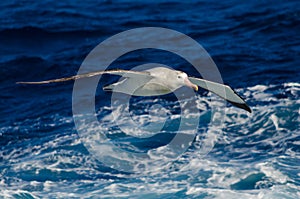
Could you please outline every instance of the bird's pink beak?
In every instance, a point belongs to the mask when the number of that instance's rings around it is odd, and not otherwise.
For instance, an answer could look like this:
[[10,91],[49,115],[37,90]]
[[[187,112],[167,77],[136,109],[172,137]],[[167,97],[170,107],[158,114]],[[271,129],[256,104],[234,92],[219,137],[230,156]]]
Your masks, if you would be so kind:
[[186,86],[187,86],[194,89],[196,91],[198,91],[198,86],[194,84],[191,82],[190,81],[188,78],[185,78],[184,82]]

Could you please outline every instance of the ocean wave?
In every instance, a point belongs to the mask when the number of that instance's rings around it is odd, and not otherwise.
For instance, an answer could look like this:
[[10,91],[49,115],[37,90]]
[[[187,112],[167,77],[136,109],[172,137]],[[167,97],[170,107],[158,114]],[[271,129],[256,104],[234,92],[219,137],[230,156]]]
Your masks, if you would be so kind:
[[[191,149],[173,163],[168,163],[158,171],[153,171],[137,174],[126,174],[116,171],[105,166],[90,155],[83,145],[82,141],[72,126],[72,118],[57,114],[53,115],[48,119],[32,119],[9,126],[1,128],[1,139],[6,137],[13,131],[16,136],[25,133],[18,129],[24,129],[30,137],[17,138],[18,142],[11,141],[2,145],[1,158],[1,182],[0,187],[3,197],[27,196],[28,194],[32,197],[43,197],[51,193],[52,196],[83,197],[89,192],[90,196],[101,193],[103,197],[116,196],[124,197],[135,196],[153,196],[153,192],[167,195],[171,194],[180,197],[206,197],[221,198],[225,195],[231,198],[237,197],[252,198],[258,195],[263,198],[276,198],[297,197],[297,192],[300,188],[300,180],[297,163],[300,158],[299,144],[300,136],[298,132],[299,126],[299,110],[300,106],[299,95],[300,88],[299,83],[292,82],[279,85],[258,85],[236,90],[243,93],[252,107],[253,113],[249,114],[233,107],[226,107],[224,128],[215,136],[203,141],[203,135],[208,129],[209,125],[204,125],[205,120],[200,123],[205,126],[200,127]],[[137,121],[144,125],[153,120],[156,122],[160,121],[159,117],[164,116],[152,105],[165,103],[171,108],[177,107],[176,102],[168,102],[160,99],[151,104],[151,100],[134,113]],[[118,140],[118,136],[124,137],[119,141],[128,136],[116,128],[111,121],[111,107],[104,107],[96,111],[101,117],[103,128],[109,134],[116,135],[110,138]],[[211,100],[202,97],[187,100],[196,100],[204,115],[211,111],[209,107],[219,105],[213,100],[217,96],[211,95]],[[206,142],[214,142],[215,146],[209,154],[203,157],[200,148]],[[276,92],[283,92],[285,97],[280,99],[276,98]],[[41,134],[43,127],[53,129],[52,133],[46,132]],[[127,144],[136,142],[138,138],[126,140]],[[139,107],[138,103],[144,104],[143,99],[139,98],[135,103]],[[149,111],[154,111],[152,114],[153,118],[149,118]],[[140,145],[149,144],[149,140]],[[172,117],[171,120],[175,121],[177,117]],[[140,180],[132,181],[132,178],[136,178]],[[121,123],[126,124],[125,118]]]
[[[91,198],[95,197],[144,198],[289,198],[299,198],[300,182],[299,164],[300,158],[300,125],[299,47],[299,1],[266,2],[210,1],[181,2],[149,1],[138,2],[124,1],[102,1],[91,3],[70,1],[52,2],[47,0],[34,2],[18,1],[1,1],[0,48],[1,53],[0,68],[0,111],[0,198]],[[35,86],[16,85],[15,81],[36,81],[74,75],[87,54],[102,41],[109,37],[126,30],[148,26],[171,28],[188,35],[204,46],[218,66],[225,82],[243,96],[254,112],[250,114],[227,104],[212,93],[201,92],[195,97],[187,97],[181,105],[173,95],[154,98],[131,98],[129,108],[121,104],[111,104],[110,94],[102,92],[102,82],[109,83],[115,78],[103,76],[96,94],[96,115],[99,122],[85,127],[88,132],[96,132],[91,137],[100,142],[99,129],[103,132],[110,142],[124,151],[146,154],[148,159],[161,164],[151,164],[142,172],[143,160],[134,168],[136,172],[127,172],[110,167],[108,163],[100,159],[85,144],[91,140],[82,137],[75,125],[72,113],[72,83]],[[112,64],[109,68],[130,68],[144,61],[162,63],[183,70],[193,76],[197,74],[185,60],[165,53],[147,49],[123,56]],[[198,115],[200,119],[194,139],[189,148],[175,160],[170,158],[172,154],[164,147],[178,134],[189,136],[193,133],[190,125]],[[102,148],[108,158],[119,157],[121,153]],[[185,113],[186,119],[184,129],[179,129],[180,120]],[[128,156],[123,160],[137,162],[136,158]],[[185,111],[181,111],[180,105],[187,107]],[[221,122],[212,124],[213,119]],[[127,110],[129,115],[123,115]]]

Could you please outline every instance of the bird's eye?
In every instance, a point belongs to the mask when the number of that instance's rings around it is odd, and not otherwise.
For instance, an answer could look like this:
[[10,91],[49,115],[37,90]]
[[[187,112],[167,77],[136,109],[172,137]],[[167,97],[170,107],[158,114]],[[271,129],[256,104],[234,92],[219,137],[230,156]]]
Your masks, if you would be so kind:
[[181,79],[181,76],[177,76],[177,78]]

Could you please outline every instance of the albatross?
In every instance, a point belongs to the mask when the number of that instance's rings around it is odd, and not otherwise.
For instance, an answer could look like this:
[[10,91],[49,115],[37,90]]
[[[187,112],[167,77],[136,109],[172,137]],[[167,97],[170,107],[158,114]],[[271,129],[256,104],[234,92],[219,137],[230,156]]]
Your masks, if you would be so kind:
[[117,82],[104,87],[103,86],[103,90],[106,91],[118,92],[136,96],[154,96],[163,95],[174,92],[178,88],[185,86],[189,87],[197,92],[199,87],[207,90],[213,93],[226,100],[236,107],[243,109],[251,113],[251,109],[246,103],[232,88],[227,85],[222,84],[195,77],[190,77],[184,72],[163,67],[156,67],[147,70],[141,71],[124,70],[120,69],[109,70],[103,71],[99,71],[67,77],[42,81],[34,82],[17,82],[17,84],[45,84],[58,82],[62,82],[74,80],[82,78],[86,78],[105,74],[118,75],[124,78]]

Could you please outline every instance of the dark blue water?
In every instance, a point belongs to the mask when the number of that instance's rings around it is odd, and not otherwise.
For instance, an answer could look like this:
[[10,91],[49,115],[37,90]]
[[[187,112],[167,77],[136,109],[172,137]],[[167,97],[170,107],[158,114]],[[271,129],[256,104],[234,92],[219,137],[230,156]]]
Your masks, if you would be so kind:
[[[0,90],[0,198],[88,198],[92,197],[151,198],[300,198],[300,99],[300,60],[300,5],[298,1],[262,1],[242,3],[238,1],[198,1],[192,2],[170,1],[137,1],[101,1],[97,2],[59,1],[1,1],[0,22]],[[95,46],[109,37],[126,30],[148,26],[169,28],[186,34],[201,44],[207,50],[220,70],[223,80],[244,97],[253,110],[252,115],[228,105],[226,109],[223,126],[215,131],[209,141],[215,144],[213,149],[205,157],[199,152],[198,143],[203,133],[209,131],[209,120],[212,113],[211,108],[220,104],[207,98],[218,98],[205,92],[195,99],[201,114],[197,135],[191,147],[177,160],[169,163],[165,168],[144,173],[127,173],[112,169],[96,158],[86,149],[76,130],[72,115],[72,96],[73,82],[50,85],[34,86],[15,85],[16,81],[33,81],[75,75],[84,59]],[[139,139],[128,136],[111,122],[110,95],[98,89],[96,96],[96,110],[98,119],[103,121],[101,127],[117,145],[125,144],[143,151],[164,145],[165,141],[172,138],[178,117],[178,103],[170,96],[157,98],[135,98],[132,113],[139,119],[148,118],[151,111],[158,115],[161,105],[169,110],[170,120],[161,135],[148,139]],[[114,68],[130,68],[142,63],[153,62],[165,64],[176,69],[184,69],[188,74],[194,71],[183,58],[157,50],[140,50],[123,56],[109,67]],[[116,79],[105,78],[110,83]],[[160,122],[154,117],[149,120]],[[127,121],[120,120],[125,126]]]

